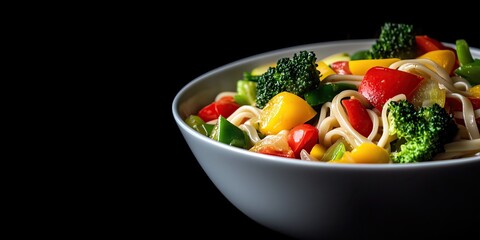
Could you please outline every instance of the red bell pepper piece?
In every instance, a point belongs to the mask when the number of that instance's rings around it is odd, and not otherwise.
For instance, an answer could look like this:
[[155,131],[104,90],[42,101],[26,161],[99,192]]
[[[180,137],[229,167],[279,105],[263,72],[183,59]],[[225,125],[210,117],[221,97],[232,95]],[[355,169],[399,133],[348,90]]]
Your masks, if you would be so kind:
[[427,52],[436,50],[440,50],[445,49],[445,47],[442,43],[437,40],[430,37],[426,35],[418,35],[415,37],[416,43],[416,44],[419,55],[421,55]]
[[361,134],[366,137],[370,134],[373,128],[373,124],[371,120],[365,107],[361,103],[358,99],[352,99],[345,99],[341,101],[347,113],[350,123],[355,130]]
[[411,100],[412,94],[418,87],[420,82],[425,78],[418,75],[403,71],[386,67],[371,67],[365,74],[357,90],[378,110],[381,111],[384,104],[391,98],[399,94],[406,94],[407,100]]

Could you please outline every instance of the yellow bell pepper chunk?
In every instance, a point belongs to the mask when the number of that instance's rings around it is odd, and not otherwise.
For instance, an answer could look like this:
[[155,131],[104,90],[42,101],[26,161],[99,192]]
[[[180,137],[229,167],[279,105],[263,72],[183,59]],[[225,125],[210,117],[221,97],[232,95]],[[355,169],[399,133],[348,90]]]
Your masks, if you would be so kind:
[[318,160],[322,159],[326,151],[326,148],[322,145],[317,143],[317,145],[316,143],[312,149],[311,148],[310,155],[313,157]]
[[319,61],[317,61],[317,69],[320,73],[321,74],[320,78],[320,82],[321,81],[326,78],[326,77],[330,75],[335,74],[335,71],[328,65],[323,61],[321,60]]
[[261,75],[266,72],[268,71],[269,67],[275,67],[276,65],[276,63],[267,63],[269,64],[264,64],[254,68],[251,72],[252,75],[257,76]]
[[390,158],[389,154],[385,149],[380,147],[373,143],[369,142],[365,142],[355,148],[350,152],[345,152],[341,159],[332,161],[329,162],[338,163],[390,163]]
[[390,162],[390,157],[388,152],[383,148],[373,143],[369,142],[365,142],[353,149],[351,153],[353,158],[354,158],[356,163],[386,163]]
[[469,89],[468,92],[472,94],[472,96],[476,98],[480,98],[480,84],[478,85],[476,85]]
[[376,66],[389,67],[392,63],[402,60],[399,58],[386,58],[384,59],[371,59],[353,60],[349,61],[349,68],[353,75],[363,75],[371,68]]
[[[449,50],[435,50],[428,52],[416,58],[419,59],[429,59],[439,65],[446,70],[447,73],[451,73],[453,69],[456,59],[455,53],[453,51]],[[426,66],[432,70],[434,70],[432,66]]]
[[290,92],[281,92],[273,97],[265,106],[262,111],[259,118],[260,122],[260,126],[259,129],[262,134],[270,135],[271,134],[276,134],[282,130],[289,130],[295,126],[308,121],[314,117],[317,113],[304,99]]

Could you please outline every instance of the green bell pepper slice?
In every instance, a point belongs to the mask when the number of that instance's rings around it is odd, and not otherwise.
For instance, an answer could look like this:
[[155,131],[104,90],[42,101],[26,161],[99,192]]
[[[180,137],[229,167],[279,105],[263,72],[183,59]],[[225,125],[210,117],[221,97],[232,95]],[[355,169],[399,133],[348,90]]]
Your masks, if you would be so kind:
[[346,141],[343,139],[341,138],[339,139],[327,149],[321,160],[321,161],[325,162],[339,160],[348,149],[348,147]]
[[366,49],[368,50],[360,50],[356,52],[351,55],[350,60],[357,60],[372,59],[370,52],[370,50]]
[[468,80],[468,81],[472,86],[480,84],[480,59],[476,59],[472,62],[461,66],[455,70],[455,74],[464,78]]
[[195,115],[189,115],[185,120],[186,124],[198,132],[208,137],[211,133],[214,127],[214,125],[205,123],[199,116]]
[[318,88],[306,93],[304,96],[304,98],[310,106],[314,107],[317,106],[322,105],[327,102],[332,101],[335,96],[339,93],[344,90],[357,90],[356,86],[352,84],[342,83],[330,83],[328,84],[321,84]]
[[220,116],[210,136],[211,139],[233,146],[246,149],[250,146],[247,134],[241,129],[230,122],[222,116]]
[[470,51],[468,43],[463,39],[460,39],[456,40],[456,46],[455,44],[459,65],[462,66],[474,62],[473,56],[472,55]]
[[471,53],[468,43],[463,39],[458,39],[456,42],[456,50],[459,63],[460,67],[457,68],[454,72],[455,74],[464,78],[472,85],[480,84],[480,59],[474,59]]

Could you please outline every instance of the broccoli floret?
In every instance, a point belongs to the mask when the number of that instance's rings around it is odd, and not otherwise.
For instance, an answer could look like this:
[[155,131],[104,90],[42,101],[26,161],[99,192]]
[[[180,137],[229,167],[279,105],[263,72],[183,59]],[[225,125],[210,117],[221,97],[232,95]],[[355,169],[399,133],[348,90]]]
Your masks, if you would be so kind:
[[388,118],[390,135],[396,134],[397,138],[396,146],[392,146],[391,158],[394,163],[412,163],[432,160],[435,155],[444,151],[444,145],[452,140],[458,132],[458,128],[452,116],[447,113],[445,109],[436,104],[428,107],[423,107],[416,109],[414,105],[404,99],[399,101],[391,101],[388,106]]
[[410,59],[415,58],[417,53],[416,48],[415,34],[413,25],[401,23],[394,23],[386,22],[381,28],[379,36],[375,43],[371,46],[370,51],[370,58],[375,59],[391,58]]
[[316,56],[314,52],[305,50],[294,54],[292,58],[285,57],[278,60],[275,67],[270,67],[266,72],[259,76],[257,84],[256,103],[256,107],[263,108],[270,99],[280,92],[285,91],[295,94],[303,98],[305,93],[317,88],[320,82],[320,73],[317,69]]

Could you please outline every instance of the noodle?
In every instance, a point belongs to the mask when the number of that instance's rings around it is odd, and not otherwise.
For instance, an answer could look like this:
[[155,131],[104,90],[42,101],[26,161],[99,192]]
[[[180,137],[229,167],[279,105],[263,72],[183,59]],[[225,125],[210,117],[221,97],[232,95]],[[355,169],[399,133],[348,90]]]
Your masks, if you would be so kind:
[[372,127],[372,131],[367,138],[371,141],[373,140],[375,136],[377,136],[379,126],[380,128],[379,118],[378,116],[373,110],[367,109],[368,115],[369,113],[370,118],[372,121],[373,126]]
[[473,110],[473,107],[469,99],[466,97],[456,93],[452,93],[447,96],[453,97],[459,99],[462,103],[463,118],[465,125],[470,137],[470,139],[476,139],[480,138],[480,136],[478,128],[476,123],[475,114]]
[[261,110],[261,109],[251,106],[245,105],[240,107],[227,118],[230,122],[237,126],[238,126],[242,123],[245,118],[250,119],[255,118],[259,118]]
[[248,124],[247,123],[239,126],[240,129],[244,130],[247,134],[251,142],[254,144],[261,140],[255,128],[250,124]]
[[337,128],[340,126],[336,118],[332,116],[328,116],[330,117],[327,117],[322,121],[317,124],[317,128],[319,131],[319,142],[328,147],[329,146],[333,145],[332,144],[329,140],[325,139],[328,132],[335,128]]

